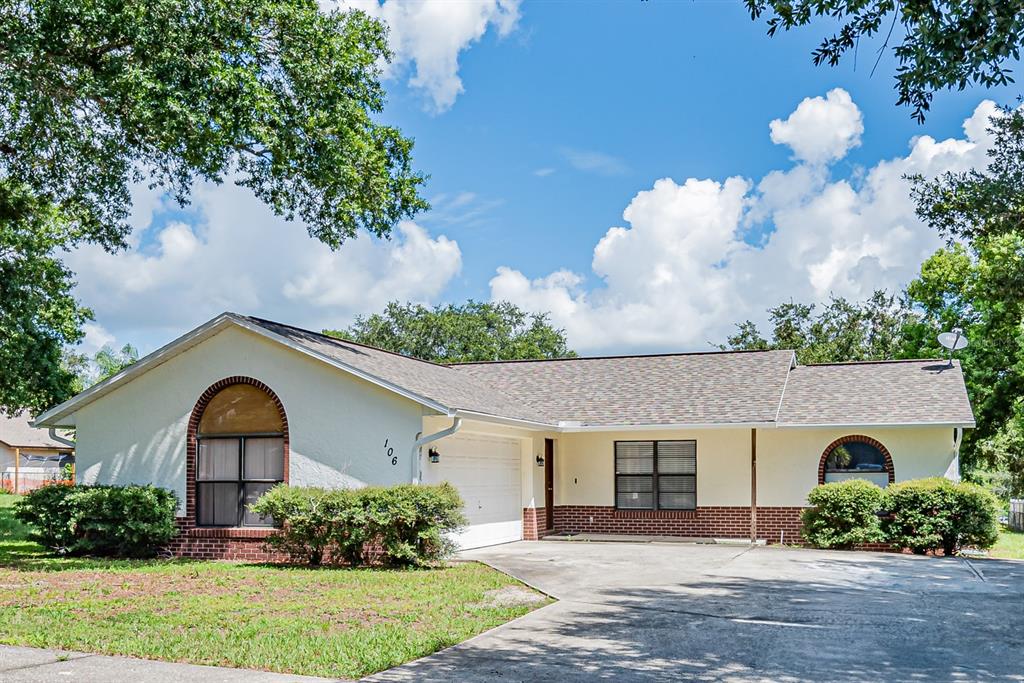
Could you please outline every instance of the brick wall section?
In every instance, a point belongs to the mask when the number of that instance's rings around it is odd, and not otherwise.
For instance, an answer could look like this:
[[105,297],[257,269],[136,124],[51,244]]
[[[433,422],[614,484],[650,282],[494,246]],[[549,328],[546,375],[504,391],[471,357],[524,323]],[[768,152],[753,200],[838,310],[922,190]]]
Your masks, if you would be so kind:
[[[555,528],[557,532],[656,535],[708,538],[750,538],[750,507],[701,507],[693,511],[634,511],[618,510],[610,506],[556,506],[554,510]],[[758,507],[757,516],[758,526],[757,537],[775,543],[780,542],[784,531],[786,543],[800,543],[800,521],[801,507]]]
[[542,532],[547,531],[544,527],[545,523],[545,508],[523,508],[523,540],[539,540]]
[[265,538],[272,533],[272,529],[246,528],[197,528],[188,518],[178,518],[176,522],[180,532],[164,549],[165,554],[175,557],[208,560],[226,560],[256,562],[282,562],[288,560],[285,555],[268,551],[264,545]]

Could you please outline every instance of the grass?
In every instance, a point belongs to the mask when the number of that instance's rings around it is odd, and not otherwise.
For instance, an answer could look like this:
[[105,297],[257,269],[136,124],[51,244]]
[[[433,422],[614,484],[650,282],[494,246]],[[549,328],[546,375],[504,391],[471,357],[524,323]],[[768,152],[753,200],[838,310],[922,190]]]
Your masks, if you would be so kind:
[[11,517],[14,496],[0,495],[0,634],[0,643],[74,650],[331,677],[355,678],[383,670],[454,644],[545,604],[544,600],[509,605],[489,597],[496,591],[513,586],[525,591],[514,579],[477,563],[463,563],[432,570],[318,569],[173,560],[129,561],[54,557],[25,539],[27,529]]
[[990,557],[1006,559],[1024,559],[1024,533],[1013,531],[1004,526],[997,542],[990,551]]

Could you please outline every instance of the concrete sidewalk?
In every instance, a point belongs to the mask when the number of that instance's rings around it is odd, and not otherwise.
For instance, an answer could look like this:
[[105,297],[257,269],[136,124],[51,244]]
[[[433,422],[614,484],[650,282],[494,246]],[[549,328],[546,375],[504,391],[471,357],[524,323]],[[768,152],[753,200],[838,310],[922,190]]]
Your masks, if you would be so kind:
[[4,683],[49,683],[66,679],[75,683],[180,683],[184,681],[202,683],[325,683],[336,679],[330,679],[248,670],[196,665],[64,651],[0,645],[0,680]]

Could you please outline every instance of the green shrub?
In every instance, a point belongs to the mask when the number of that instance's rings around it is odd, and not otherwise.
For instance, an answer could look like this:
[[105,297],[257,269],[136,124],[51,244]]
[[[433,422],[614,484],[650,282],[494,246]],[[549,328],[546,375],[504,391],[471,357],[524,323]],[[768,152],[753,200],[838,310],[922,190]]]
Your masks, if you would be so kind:
[[355,565],[373,562],[388,565],[425,565],[443,558],[455,550],[449,534],[461,528],[465,522],[461,512],[463,504],[455,488],[448,484],[436,486],[410,485],[329,490],[320,488],[279,485],[260,498],[251,508],[256,514],[272,516],[277,530],[267,541],[270,548],[286,553],[291,559],[315,565],[327,562]]
[[372,543],[379,544],[380,562],[391,565],[419,565],[436,561],[451,554],[456,548],[448,533],[460,529],[466,522],[462,514],[463,503],[456,489],[447,482],[437,486],[403,485],[388,487],[374,487],[358,490],[355,497],[364,514],[366,539]]
[[953,482],[944,478],[936,477],[903,482],[889,487],[886,491],[886,507],[890,513],[884,524],[887,540],[894,545],[921,554],[942,548],[944,555],[953,555],[965,546],[987,548],[994,544],[998,536],[998,500],[983,488],[974,484]]
[[884,491],[873,483],[862,479],[850,479],[818,486],[809,493],[808,501],[812,507],[805,509],[802,514],[802,535],[807,542],[819,548],[851,548],[858,544],[876,542],[883,539],[878,514],[885,498]]
[[65,485],[48,485],[28,493],[16,505],[15,517],[31,527],[30,537],[49,549],[68,554],[122,557],[151,557],[176,534],[175,516],[179,501],[172,491],[151,486]]
[[335,539],[340,517],[350,506],[347,501],[350,491],[332,490],[314,487],[294,487],[278,484],[258,499],[250,508],[258,515],[271,517],[279,528],[266,542],[273,549],[286,554],[294,560],[317,566],[323,562]]

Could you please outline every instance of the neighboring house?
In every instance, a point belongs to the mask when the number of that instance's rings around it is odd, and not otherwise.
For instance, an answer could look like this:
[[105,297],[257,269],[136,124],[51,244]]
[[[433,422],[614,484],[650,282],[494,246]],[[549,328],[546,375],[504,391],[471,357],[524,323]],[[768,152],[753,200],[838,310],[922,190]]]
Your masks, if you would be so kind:
[[0,414],[0,488],[7,491],[22,493],[61,478],[63,465],[74,463],[74,447],[50,437],[47,429],[32,427],[29,413],[21,413],[12,417]]
[[76,428],[79,482],[150,483],[176,490],[181,500],[176,553],[193,556],[255,558],[269,528],[245,507],[273,484],[332,486],[450,481],[461,491],[470,525],[460,539],[464,548],[538,537],[547,531],[797,540],[807,493],[820,482],[860,476],[881,484],[926,476],[957,477],[959,439],[974,422],[959,364],[936,360],[798,366],[791,351],[723,352],[438,365],[265,320],[225,313],[36,419],[36,425]]

